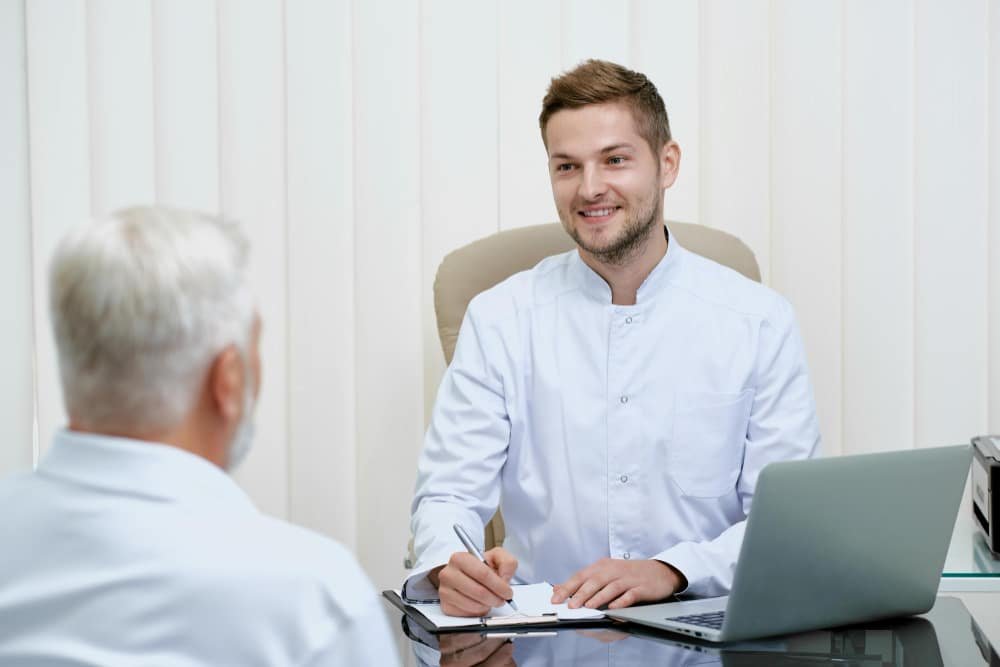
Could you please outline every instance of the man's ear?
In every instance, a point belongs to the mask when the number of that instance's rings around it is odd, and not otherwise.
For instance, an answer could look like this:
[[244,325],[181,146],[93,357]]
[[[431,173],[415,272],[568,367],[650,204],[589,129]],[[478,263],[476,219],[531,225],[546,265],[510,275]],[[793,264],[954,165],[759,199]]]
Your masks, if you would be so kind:
[[244,378],[245,370],[241,355],[234,345],[230,345],[217,355],[210,368],[208,380],[208,386],[212,404],[219,415],[228,421],[234,421],[240,417],[244,402],[243,383],[249,379]]
[[671,187],[675,181],[678,175],[681,156],[680,147],[676,142],[671,140],[666,143],[661,150],[659,157],[659,161],[661,182],[661,188],[664,189]]

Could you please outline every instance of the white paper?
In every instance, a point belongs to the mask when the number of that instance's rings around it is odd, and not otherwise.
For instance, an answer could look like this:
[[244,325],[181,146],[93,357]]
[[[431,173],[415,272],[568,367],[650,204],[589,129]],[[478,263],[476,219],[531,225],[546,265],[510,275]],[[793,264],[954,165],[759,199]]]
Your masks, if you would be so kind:
[[[506,604],[490,611],[489,618],[509,617],[512,619],[519,616],[541,616],[555,614],[559,620],[572,620],[601,618],[605,615],[598,610],[583,608],[570,610],[566,603],[555,605],[550,602],[553,591],[551,584],[543,582],[535,584],[511,586],[514,592],[513,599],[518,608],[517,613]],[[457,617],[445,614],[438,603],[411,604],[438,628],[450,628],[481,625],[479,618]]]
[[544,582],[535,584],[511,586],[514,591],[514,601],[522,615],[537,616],[556,613],[560,620],[572,620],[598,618],[605,617],[601,611],[582,607],[578,609],[570,609],[566,603],[555,605],[550,602],[553,592],[553,588],[550,584]]

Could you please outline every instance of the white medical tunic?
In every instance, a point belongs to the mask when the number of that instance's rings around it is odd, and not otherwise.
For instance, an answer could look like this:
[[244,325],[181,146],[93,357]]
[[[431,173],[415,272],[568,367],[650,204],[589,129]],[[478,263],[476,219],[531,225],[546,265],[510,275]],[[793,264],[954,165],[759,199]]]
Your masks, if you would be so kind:
[[601,557],[662,560],[686,575],[689,594],[711,596],[728,593],[759,473],[771,461],[806,458],[817,454],[820,439],[805,355],[790,304],[776,292],[683,248],[671,236],[666,254],[638,289],[635,306],[614,305],[609,285],[583,262],[576,250],[549,258],[474,298],[467,309],[452,362],[443,378],[419,462],[411,524],[417,561],[404,591],[412,599],[434,596],[425,574],[464,548],[452,529],[456,522],[478,537],[499,504],[507,533],[504,546],[519,559],[519,578],[558,584]]
[[218,466],[178,448],[147,442],[61,431],[37,471],[7,479],[0,487],[0,664],[25,665],[177,666],[232,665],[398,665],[398,656],[377,594],[352,555],[334,541],[259,513],[244,492]]

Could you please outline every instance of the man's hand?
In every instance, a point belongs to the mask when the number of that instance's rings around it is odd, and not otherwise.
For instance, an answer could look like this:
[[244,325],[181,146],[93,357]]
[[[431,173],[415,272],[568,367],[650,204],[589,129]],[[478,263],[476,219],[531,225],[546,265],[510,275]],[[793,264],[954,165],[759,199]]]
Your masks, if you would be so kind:
[[671,566],[656,560],[628,560],[604,558],[574,574],[569,580],[554,587],[554,593],[551,602],[557,604],[567,601],[570,608],[586,607],[596,609],[605,605],[613,609],[624,608],[640,602],[662,600],[687,586],[686,580],[680,572]]
[[441,655],[440,663],[441,667],[496,667],[512,665],[516,666],[513,660],[513,645],[509,639],[493,638],[485,638],[479,633],[463,633],[459,634],[440,634],[439,639],[439,647]]
[[454,552],[446,565],[428,574],[429,578],[438,588],[442,611],[448,615],[466,617],[486,616],[491,608],[501,606],[514,595],[509,583],[517,568],[517,559],[500,546],[485,552],[484,557],[489,566],[467,552]]

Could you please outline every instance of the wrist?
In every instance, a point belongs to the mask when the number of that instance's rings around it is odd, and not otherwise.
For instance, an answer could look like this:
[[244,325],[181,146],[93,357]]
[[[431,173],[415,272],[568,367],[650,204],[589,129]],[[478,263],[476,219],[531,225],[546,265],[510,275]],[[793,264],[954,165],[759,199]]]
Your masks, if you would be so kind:
[[654,562],[658,563],[666,569],[671,582],[671,594],[685,590],[688,586],[688,582],[686,576],[678,569],[669,563],[661,560],[654,560]]
[[435,589],[439,589],[439,577],[440,573],[444,566],[442,565],[428,571],[427,576],[428,581],[432,584]]

